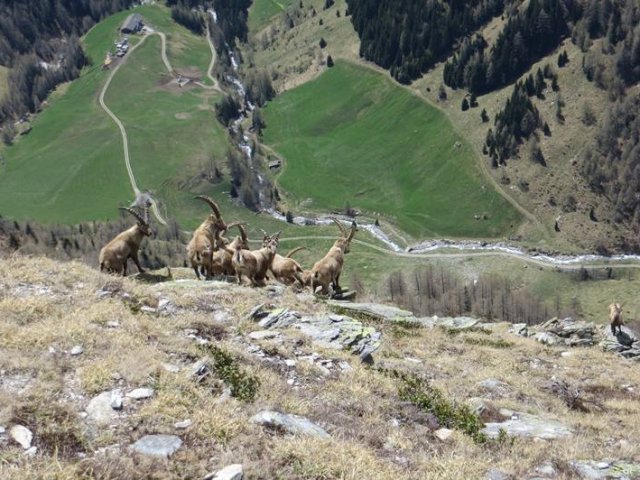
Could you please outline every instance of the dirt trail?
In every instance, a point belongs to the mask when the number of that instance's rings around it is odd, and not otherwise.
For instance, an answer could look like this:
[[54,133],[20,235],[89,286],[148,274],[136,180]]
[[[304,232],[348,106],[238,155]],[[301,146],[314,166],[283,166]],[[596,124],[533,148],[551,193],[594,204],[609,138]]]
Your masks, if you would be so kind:
[[[99,103],[102,108],[111,118],[118,127],[122,136],[124,157],[125,165],[131,186],[136,198],[142,193],[137,185],[136,180],[131,165],[128,144],[128,138],[125,127],[118,117],[109,109],[104,100],[105,95],[115,75],[121,67],[136,49],[144,43],[146,39],[154,35],[158,35],[161,39],[161,54],[162,60],[169,73],[173,73],[173,69],[166,54],[166,37],[164,33],[160,32],[152,32],[145,35],[140,42],[133,46],[119,64],[112,70],[103,87],[99,97]],[[155,200],[151,198],[151,206],[152,212],[157,221],[163,225],[167,224],[160,213]]]

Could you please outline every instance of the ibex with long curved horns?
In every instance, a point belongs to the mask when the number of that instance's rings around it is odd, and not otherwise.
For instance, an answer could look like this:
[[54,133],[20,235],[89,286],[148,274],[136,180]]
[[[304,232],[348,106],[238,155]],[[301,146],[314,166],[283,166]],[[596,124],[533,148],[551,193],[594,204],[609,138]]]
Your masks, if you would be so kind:
[[212,212],[193,233],[192,238],[187,246],[187,255],[191,265],[195,272],[198,279],[200,279],[200,272],[208,279],[212,274],[212,257],[215,247],[215,235],[227,230],[227,226],[222,219],[218,205],[208,196],[201,195],[194,197],[207,203],[211,207]]
[[120,207],[120,210],[128,212],[137,219],[137,224],[130,228],[119,234],[100,250],[99,258],[100,270],[125,275],[126,277],[127,262],[130,257],[136,265],[140,273],[145,272],[138,261],[138,251],[141,243],[145,236],[151,236],[152,232],[149,223],[148,209],[144,209],[144,215],[142,216],[137,212],[130,208]]
[[344,227],[334,218],[332,218],[340,230],[342,235],[334,243],[334,244],[323,258],[314,264],[310,272],[312,292],[316,292],[317,287],[322,287],[321,294],[330,295],[330,286],[335,293],[340,291],[339,281],[344,261],[344,255],[349,253],[349,246],[357,229],[356,221],[352,222],[351,230],[348,234]]

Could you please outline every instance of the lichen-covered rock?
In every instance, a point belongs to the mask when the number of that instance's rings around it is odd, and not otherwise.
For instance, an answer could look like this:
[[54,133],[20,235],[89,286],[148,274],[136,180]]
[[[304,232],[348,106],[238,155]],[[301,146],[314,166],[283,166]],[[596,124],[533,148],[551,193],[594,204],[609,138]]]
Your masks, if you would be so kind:
[[411,312],[393,306],[371,303],[358,303],[335,301],[328,301],[327,304],[339,312],[346,314],[351,312],[356,315],[360,314],[367,317],[382,321],[407,320],[415,320],[415,316]]
[[598,462],[590,460],[571,461],[571,465],[581,479],[590,480],[619,479],[623,479],[640,478],[640,464],[621,461],[603,462]]

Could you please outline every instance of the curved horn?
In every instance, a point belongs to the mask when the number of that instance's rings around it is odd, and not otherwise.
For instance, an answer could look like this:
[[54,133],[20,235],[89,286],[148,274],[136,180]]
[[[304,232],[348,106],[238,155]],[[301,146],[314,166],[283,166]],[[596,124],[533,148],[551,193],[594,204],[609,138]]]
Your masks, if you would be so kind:
[[299,247],[297,247],[288,252],[285,256],[285,257],[289,258],[294,254],[299,251],[303,250],[307,250],[307,248],[303,246]]
[[204,200],[202,201],[204,201],[209,205],[218,219],[221,219],[221,214],[218,206],[210,197],[203,195],[199,195],[193,198]]
[[244,223],[238,223],[237,226],[240,232],[243,242],[247,242],[248,241],[247,237],[247,233],[245,228],[244,227]]
[[125,211],[129,213],[135,217],[140,223],[144,224],[148,223],[144,220],[144,218],[139,215],[136,211],[130,208],[126,207],[119,207],[120,210]]
[[347,237],[347,233],[342,224],[334,217],[330,217],[330,218],[337,226],[341,232],[341,234],[345,237]]
[[352,222],[351,230],[348,237],[348,241],[351,241],[353,238],[357,229],[357,225],[355,221]]
[[240,226],[241,225],[246,225],[246,222],[238,221],[234,222],[233,222],[227,225],[227,229],[231,229],[231,228]]
[[279,230],[276,234],[271,237],[271,239],[279,239],[279,235],[280,236],[282,232],[280,231]]

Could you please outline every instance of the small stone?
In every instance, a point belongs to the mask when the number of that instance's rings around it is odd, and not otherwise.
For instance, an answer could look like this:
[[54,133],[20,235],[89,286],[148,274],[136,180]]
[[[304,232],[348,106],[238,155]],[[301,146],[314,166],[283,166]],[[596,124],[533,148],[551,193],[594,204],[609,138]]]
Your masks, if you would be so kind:
[[180,371],[180,367],[179,366],[167,363],[162,363],[161,365],[164,370],[171,373],[177,373]]
[[156,313],[157,310],[155,308],[145,305],[140,308],[140,312],[152,314],[150,313]]
[[138,400],[144,399],[152,397],[154,393],[154,389],[150,388],[138,388],[133,390],[126,394],[126,397]]
[[248,337],[253,340],[260,340],[271,339],[279,336],[280,334],[278,332],[271,330],[258,330],[260,331],[255,331],[248,334]]
[[493,469],[488,470],[486,475],[485,478],[487,480],[510,480],[514,477],[497,469],[491,468]]
[[606,462],[599,462],[596,464],[597,468],[602,470],[604,469],[608,469],[610,466],[610,464]]
[[573,353],[569,351],[565,351],[560,353],[561,357],[565,357],[566,358],[571,356],[572,354]]
[[182,440],[178,437],[174,435],[146,435],[138,440],[132,445],[132,449],[138,453],[146,455],[161,457],[168,457],[180,448],[182,444]]
[[286,358],[285,363],[286,366],[291,368],[296,366],[297,362],[295,360],[291,359],[287,359]]
[[235,465],[230,465],[214,473],[211,473],[205,476],[203,480],[243,480],[243,468],[241,464],[233,464]]
[[0,435],[5,434],[6,430],[5,427],[1,426],[0,427]]
[[451,439],[454,433],[454,431],[446,428],[440,428],[434,432],[434,435],[440,440],[444,442],[445,442]]
[[293,386],[295,382],[295,379],[291,378],[287,380],[287,384],[290,386]]
[[48,349],[48,353],[53,355],[54,353],[55,355],[56,351],[54,347],[53,346],[49,346]]
[[535,472],[541,475],[547,476],[549,477],[553,477],[557,476],[557,472],[556,470],[551,463],[548,462],[536,467]]
[[100,425],[107,425],[111,423],[114,413],[112,405],[112,402],[115,395],[119,394],[119,390],[112,391],[107,391],[102,393],[91,399],[86,408],[87,418],[94,423]]
[[112,392],[110,405],[112,409],[117,410],[121,410],[123,407],[123,399],[121,394],[120,391],[116,390]]
[[31,457],[36,455],[37,451],[37,447],[35,446],[33,446],[25,450],[24,454]]
[[33,437],[32,432],[27,428],[21,425],[16,425],[11,428],[9,433],[11,438],[17,443],[21,445],[25,450],[30,448]]
[[174,428],[181,430],[187,429],[188,428],[192,425],[192,421],[189,419],[187,419],[182,421],[174,423]]
[[120,323],[117,321],[107,321],[105,325],[106,325],[107,328],[116,328],[120,327]]
[[264,427],[282,431],[292,434],[299,434],[311,436],[324,439],[330,438],[330,435],[323,429],[306,418],[300,416],[271,411],[263,411],[251,417],[251,421]]
[[75,356],[81,355],[84,351],[83,347],[80,345],[75,345],[70,351],[70,355]]

